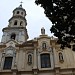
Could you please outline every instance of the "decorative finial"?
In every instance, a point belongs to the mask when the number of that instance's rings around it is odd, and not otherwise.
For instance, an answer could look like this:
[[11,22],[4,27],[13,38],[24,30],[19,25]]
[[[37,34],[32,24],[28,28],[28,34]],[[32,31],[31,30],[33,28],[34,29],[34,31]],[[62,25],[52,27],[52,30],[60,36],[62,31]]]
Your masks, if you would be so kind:
[[22,0],[20,3],[20,7],[22,7],[22,2],[23,4]]

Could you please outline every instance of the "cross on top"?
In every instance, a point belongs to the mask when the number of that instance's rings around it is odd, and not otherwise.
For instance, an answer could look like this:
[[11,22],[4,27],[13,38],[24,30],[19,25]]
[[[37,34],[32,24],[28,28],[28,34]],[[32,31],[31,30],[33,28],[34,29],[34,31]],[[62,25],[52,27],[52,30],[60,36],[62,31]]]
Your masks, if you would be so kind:
[[23,2],[21,0],[20,4],[21,2],[21,6]]
[[21,2],[20,7],[22,7],[22,3],[23,3],[21,0],[20,4]]

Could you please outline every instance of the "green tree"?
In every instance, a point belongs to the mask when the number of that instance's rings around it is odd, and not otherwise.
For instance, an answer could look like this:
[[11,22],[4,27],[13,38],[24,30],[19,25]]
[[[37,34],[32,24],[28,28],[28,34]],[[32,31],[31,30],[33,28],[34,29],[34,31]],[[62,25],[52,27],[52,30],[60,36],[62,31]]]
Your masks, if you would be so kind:
[[41,7],[45,8],[44,9],[44,12],[48,18],[52,23],[52,26],[50,30],[53,34],[54,32],[54,36],[58,37],[58,41],[57,41],[60,45],[61,43],[61,48],[68,47],[70,47],[70,43],[72,42],[75,43],[75,0],[35,0],[35,2],[38,6],[40,3]]

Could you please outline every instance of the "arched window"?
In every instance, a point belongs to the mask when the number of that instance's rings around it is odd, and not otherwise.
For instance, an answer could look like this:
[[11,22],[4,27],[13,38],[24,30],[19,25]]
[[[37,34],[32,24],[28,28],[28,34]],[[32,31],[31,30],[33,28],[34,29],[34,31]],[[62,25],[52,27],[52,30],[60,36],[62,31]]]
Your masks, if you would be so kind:
[[13,57],[5,57],[5,59],[3,69],[11,69],[12,65],[12,63]]
[[46,43],[42,43],[42,49],[46,49]]
[[12,34],[10,38],[15,40],[16,36],[16,34]]
[[32,64],[32,55],[30,53],[28,56],[28,63],[29,65]]
[[17,25],[17,20],[15,20],[14,25]]
[[23,15],[23,12],[20,13]]
[[50,58],[50,54],[41,54],[40,58],[41,56],[41,68],[50,68],[51,66]]
[[23,25],[23,21],[21,21],[20,24],[21,27]]
[[17,11],[17,14],[19,14],[19,11]]
[[59,61],[63,61],[63,54],[61,53],[59,53]]

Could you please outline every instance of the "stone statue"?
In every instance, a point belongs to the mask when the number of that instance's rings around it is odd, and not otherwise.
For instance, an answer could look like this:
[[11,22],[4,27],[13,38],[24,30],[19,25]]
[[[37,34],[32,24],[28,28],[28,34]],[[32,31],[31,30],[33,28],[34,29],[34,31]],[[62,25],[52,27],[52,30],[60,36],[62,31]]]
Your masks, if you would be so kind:
[[45,30],[43,26],[41,29],[41,34],[45,34]]

